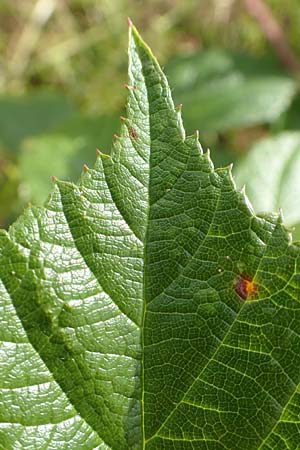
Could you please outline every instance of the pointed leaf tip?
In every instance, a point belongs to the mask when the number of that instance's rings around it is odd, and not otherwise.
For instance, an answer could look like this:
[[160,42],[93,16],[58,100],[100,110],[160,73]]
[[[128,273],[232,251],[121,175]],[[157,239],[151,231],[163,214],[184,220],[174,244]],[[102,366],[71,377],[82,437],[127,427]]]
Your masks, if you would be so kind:
[[131,28],[133,24],[130,18],[128,17],[127,19],[128,27]]
[[89,169],[89,168],[85,163],[83,166],[83,171],[86,173]]
[[53,182],[54,184],[57,180],[57,177],[53,175],[53,176],[51,177]]

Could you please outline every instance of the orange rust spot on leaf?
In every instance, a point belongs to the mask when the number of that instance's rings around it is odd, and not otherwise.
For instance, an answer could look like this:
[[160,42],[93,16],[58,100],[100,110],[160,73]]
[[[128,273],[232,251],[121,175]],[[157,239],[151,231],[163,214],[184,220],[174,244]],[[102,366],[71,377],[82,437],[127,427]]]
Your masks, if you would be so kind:
[[137,135],[136,131],[132,128],[130,128],[129,131],[130,137],[135,140],[136,140],[138,136]]
[[237,281],[235,289],[237,294],[244,300],[248,299],[249,297],[253,297],[257,292],[257,287],[253,280],[250,277],[246,276],[241,276]]

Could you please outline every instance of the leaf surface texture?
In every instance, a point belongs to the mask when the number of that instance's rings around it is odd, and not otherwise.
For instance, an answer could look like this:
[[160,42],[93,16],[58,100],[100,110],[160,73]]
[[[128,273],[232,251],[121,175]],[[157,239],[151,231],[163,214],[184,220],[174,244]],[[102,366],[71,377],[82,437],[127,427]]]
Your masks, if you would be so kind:
[[45,207],[30,207],[11,228],[0,236],[1,341],[0,444],[6,449],[190,450],[291,450],[299,448],[300,314],[300,251],[283,226],[280,216],[256,217],[244,193],[236,190],[229,168],[215,170],[208,154],[202,151],[196,134],[186,138],[179,109],[174,107],[167,81],[152,53],[133,27],[130,31],[128,116],[123,119],[120,138],[116,136],[111,156],[99,154],[94,169],[85,169],[78,184],[56,181]]

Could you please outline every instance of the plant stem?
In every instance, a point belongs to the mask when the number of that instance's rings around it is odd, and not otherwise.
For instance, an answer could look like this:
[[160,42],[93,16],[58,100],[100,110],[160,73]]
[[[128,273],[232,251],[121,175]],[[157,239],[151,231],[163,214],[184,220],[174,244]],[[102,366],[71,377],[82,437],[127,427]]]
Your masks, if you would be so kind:
[[276,52],[282,63],[288,68],[290,72],[294,74],[299,72],[300,65],[293,51],[289,45],[284,32],[281,26],[275,18],[270,8],[265,4],[263,0],[244,0],[245,6],[250,15],[255,18],[261,30]]

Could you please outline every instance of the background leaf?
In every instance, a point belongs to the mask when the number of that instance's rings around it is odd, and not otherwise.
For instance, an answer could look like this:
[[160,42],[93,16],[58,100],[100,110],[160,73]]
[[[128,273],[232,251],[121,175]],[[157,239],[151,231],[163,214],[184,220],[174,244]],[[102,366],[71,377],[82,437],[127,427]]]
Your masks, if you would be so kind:
[[70,117],[74,110],[70,103],[61,95],[55,93],[44,91],[46,92],[34,92],[30,94],[22,96],[4,96],[0,97],[0,141],[1,145],[9,150],[16,151],[19,149],[20,143],[25,137],[35,135],[51,128],[60,123],[60,121]]
[[86,117],[79,114],[58,127],[51,133],[41,135],[25,140],[22,144],[19,162],[19,166],[23,201],[31,201],[36,204],[40,204],[45,201],[51,186],[51,175],[68,180],[76,179],[82,168],[83,163],[90,167],[94,164],[96,148],[101,147],[104,153],[109,153],[112,143],[112,135],[120,128],[120,121],[113,117],[100,116]]
[[273,137],[262,140],[254,146],[244,159],[236,168],[235,173],[235,178],[237,183],[240,187],[245,184],[248,195],[256,211],[260,213],[265,212],[277,211],[282,207],[285,222],[287,225],[292,226],[300,222],[300,206],[299,202],[300,194],[300,132],[286,132]]
[[249,56],[235,54],[220,50],[214,50],[178,57],[167,66],[167,72],[171,85],[175,86],[174,95],[176,100],[184,105],[184,117],[192,131],[199,128],[201,132],[214,131],[223,131],[240,127],[274,122],[283,112],[287,110],[296,92],[296,84],[270,59],[262,60]]

